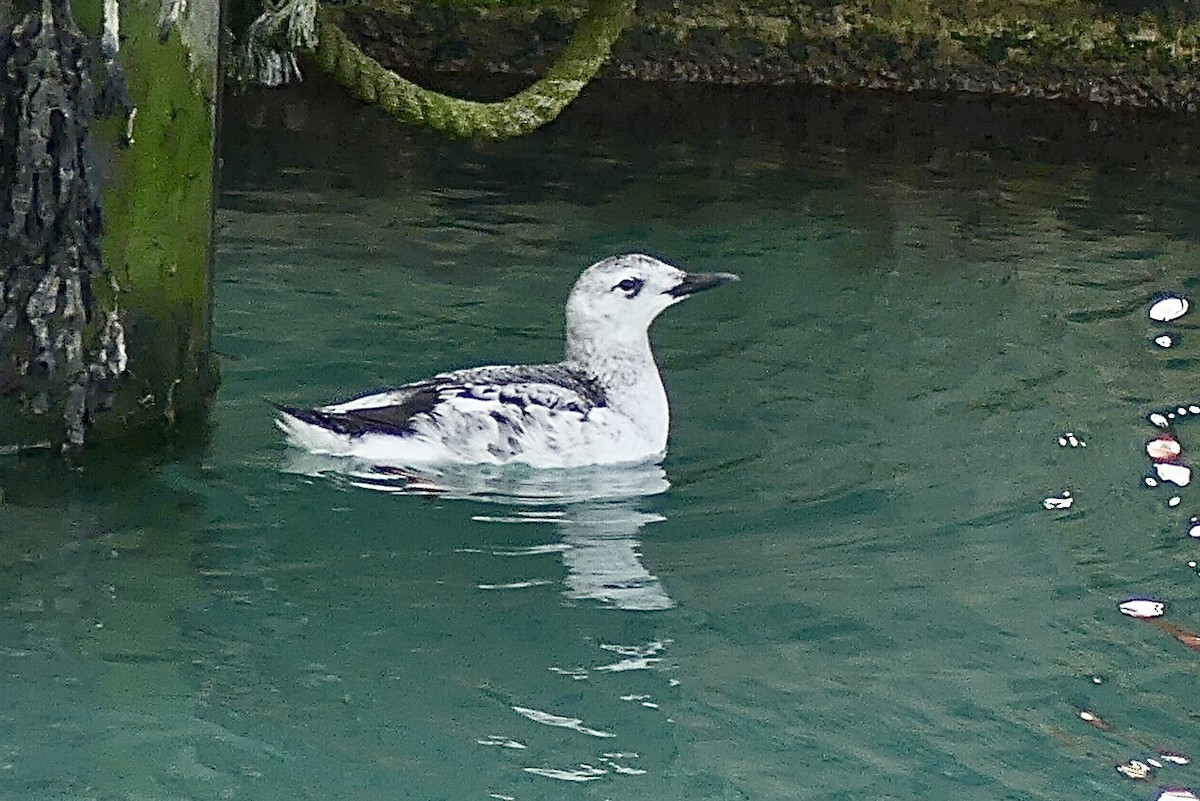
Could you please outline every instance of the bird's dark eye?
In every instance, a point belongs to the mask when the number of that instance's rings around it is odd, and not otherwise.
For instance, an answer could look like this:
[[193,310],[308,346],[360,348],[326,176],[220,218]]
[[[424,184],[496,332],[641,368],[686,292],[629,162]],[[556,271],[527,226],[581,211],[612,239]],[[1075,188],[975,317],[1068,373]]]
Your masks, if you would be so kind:
[[621,280],[613,289],[618,289],[625,293],[627,297],[631,299],[637,296],[640,292],[644,285],[644,280],[636,277],[632,277]]

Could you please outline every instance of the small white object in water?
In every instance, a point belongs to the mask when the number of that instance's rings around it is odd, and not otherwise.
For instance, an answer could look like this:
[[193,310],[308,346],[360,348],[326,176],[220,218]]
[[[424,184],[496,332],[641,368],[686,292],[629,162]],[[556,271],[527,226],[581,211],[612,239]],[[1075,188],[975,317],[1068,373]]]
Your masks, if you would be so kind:
[[1049,497],[1043,500],[1043,507],[1048,510],[1065,509],[1070,508],[1073,504],[1074,500],[1069,491],[1064,491],[1060,497]]
[[1159,479],[1166,481],[1181,487],[1186,486],[1191,482],[1191,468],[1185,465],[1167,462],[1161,462],[1154,465],[1154,469]]
[[1059,437],[1058,442],[1061,447],[1086,447],[1086,443],[1076,437],[1076,435],[1072,432],[1067,432]]
[[1183,316],[1189,309],[1189,301],[1183,297],[1168,295],[1154,302],[1149,310],[1149,318],[1158,322],[1169,322]]
[[1172,459],[1180,455],[1182,449],[1180,443],[1175,438],[1168,435],[1162,435],[1146,443],[1146,452],[1149,457],[1156,461],[1163,461]]
[[1131,760],[1127,763],[1123,763],[1116,766],[1116,770],[1129,778],[1137,780],[1145,780],[1149,778],[1151,774],[1151,767],[1145,763],[1138,760]]
[[1173,508],[1178,506],[1181,502],[1180,496],[1174,496],[1168,500],[1168,506]]
[[1196,793],[1187,788],[1179,787],[1164,788],[1155,801],[1197,801],[1198,797]]
[[1169,426],[1169,421],[1163,414],[1155,412],[1157,413],[1151,413],[1148,417],[1149,422],[1158,427],[1165,428]]
[[1118,609],[1121,613],[1135,618],[1144,619],[1161,617],[1165,611],[1165,606],[1162,602],[1141,598],[1132,598],[1121,603]]
[[1161,348],[1167,349],[1170,348],[1174,345],[1174,339],[1168,334],[1160,334],[1153,339],[1154,343]]
[[1149,476],[1145,478],[1145,485],[1152,488],[1158,486],[1158,481],[1154,478]]
[[1187,407],[1180,406],[1176,409],[1176,413],[1180,416],[1186,416],[1189,412]]
[[1158,769],[1163,767],[1163,764],[1155,759],[1147,757],[1144,761],[1152,767]]

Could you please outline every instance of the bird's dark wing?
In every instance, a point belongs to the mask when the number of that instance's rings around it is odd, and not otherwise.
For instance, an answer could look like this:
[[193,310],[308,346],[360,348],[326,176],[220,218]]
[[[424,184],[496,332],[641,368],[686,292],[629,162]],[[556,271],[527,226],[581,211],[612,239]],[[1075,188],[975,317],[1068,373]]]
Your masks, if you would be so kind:
[[455,398],[494,402],[506,417],[523,415],[530,406],[585,415],[592,409],[607,404],[607,397],[594,379],[566,365],[554,365],[483,367],[440,374],[428,380],[364,395],[338,404],[312,409],[277,406],[285,414],[343,435],[358,436],[368,433],[378,433],[402,436],[413,433],[412,422],[419,416],[436,417],[438,405]]

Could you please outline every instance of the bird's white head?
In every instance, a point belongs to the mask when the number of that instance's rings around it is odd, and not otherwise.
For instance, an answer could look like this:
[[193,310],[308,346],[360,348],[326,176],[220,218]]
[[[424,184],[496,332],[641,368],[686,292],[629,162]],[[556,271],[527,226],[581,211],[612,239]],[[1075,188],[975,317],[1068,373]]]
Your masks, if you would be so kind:
[[737,280],[737,276],[729,273],[688,273],[652,257],[640,254],[628,254],[610,257],[589,267],[576,282],[567,302],[566,317],[568,345],[573,341],[597,341],[634,344],[644,341],[650,324],[663,310],[698,292]]

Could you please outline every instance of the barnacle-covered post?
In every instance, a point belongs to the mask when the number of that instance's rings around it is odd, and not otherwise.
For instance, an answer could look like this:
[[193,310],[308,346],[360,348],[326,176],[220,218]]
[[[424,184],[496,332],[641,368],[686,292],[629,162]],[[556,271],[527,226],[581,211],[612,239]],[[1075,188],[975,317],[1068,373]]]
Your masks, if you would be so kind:
[[219,123],[220,0],[0,0],[0,357],[0,450],[49,443],[70,447],[178,425],[199,425],[216,381],[209,342],[216,131]]

